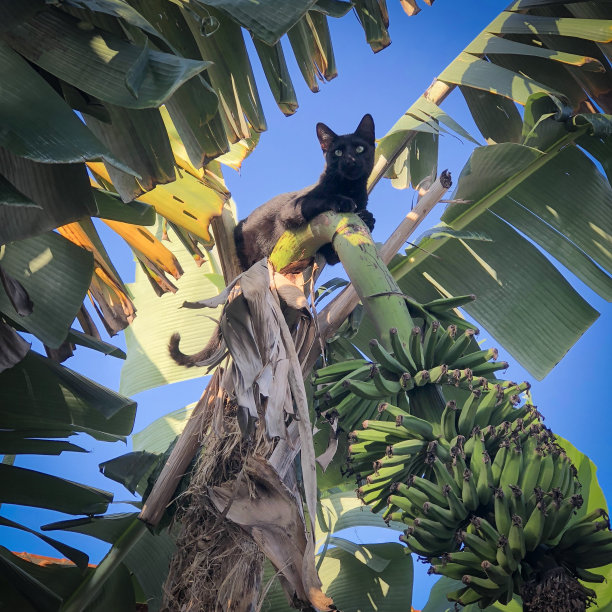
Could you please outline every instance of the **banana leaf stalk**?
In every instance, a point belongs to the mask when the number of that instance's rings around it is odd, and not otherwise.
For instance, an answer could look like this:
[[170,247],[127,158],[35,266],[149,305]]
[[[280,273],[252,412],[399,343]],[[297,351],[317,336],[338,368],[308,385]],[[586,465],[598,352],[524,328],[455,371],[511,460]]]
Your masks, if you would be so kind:
[[308,261],[319,248],[327,243],[332,242],[335,250],[350,279],[358,297],[377,326],[378,338],[385,347],[390,348],[389,328],[394,326],[407,337],[401,339],[407,342],[413,326],[413,322],[405,302],[405,297],[385,265],[367,228],[357,215],[328,212],[317,217],[313,222],[293,232],[285,232],[278,242],[270,257],[270,261],[274,268],[282,273],[296,270],[296,262]]

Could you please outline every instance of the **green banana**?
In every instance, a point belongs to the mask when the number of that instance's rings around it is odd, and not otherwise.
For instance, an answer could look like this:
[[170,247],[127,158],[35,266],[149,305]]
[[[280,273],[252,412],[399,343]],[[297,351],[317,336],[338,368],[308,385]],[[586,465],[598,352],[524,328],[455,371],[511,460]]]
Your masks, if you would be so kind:
[[486,519],[483,517],[472,516],[471,523],[476,529],[481,537],[489,542],[495,549],[502,534]]
[[[476,568],[481,564],[482,558],[474,552],[467,550],[462,550],[457,552],[453,552],[447,555],[446,556],[449,562],[463,565],[467,567]],[[470,573],[465,571],[464,573]]]
[[497,593],[500,592],[500,586],[492,580],[488,578],[481,578],[477,576],[466,575],[462,577],[462,582],[467,585],[481,593],[485,593],[489,591]]
[[508,543],[508,538],[504,535],[502,535],[498,542],[496,553],[496,561],[499,566],[510,575],[513,575],[518,566],[517,562],[514,557]]
[[[478,480],[476,484],[478,495],[480,505],[484,506],[488,505],[491,501],[493,493],[494,485],[490,457],[486,450],[482,454],[482,462],[483,464],[479,471]],[[472,462],[474,461],[472,457]]]
[[497,398],[497,391],[493,388],[484,394],[479,403],[475,414],[473,424],[476,426],[483,428],[492,423],[492,415],[496,408]]
[[526,546],[523,528],[523,523],[521,517],[517,515],[513,515],[511,518],[511,525],[508,536],[508,544],[515,560],[519,562],[526,556]]
[[485,559],[494,562],[496,559],[496,548],[487,540],[482,539],[481,537],[475,534],[472,534],[466,531],[462,531],[460,535],[462,540],[469,550],[479,556],[481,560]]
[[506,451],[508,453],[502,470],[500,476],[499,485],[508,496],[512,493],[509,485],[517,485],[520,479],[520,475],[523,463],[522,454],[522,448],[518,445],[514,445]]
[[314,398],[319,398],[323,397],[324,401],[328,404],[332,404],[337,403],[338,399],[349,393],[349,389],[347,388],[346,381],[351,380],[355,380],[364,381],[371,377],[371,369],[373,364],[367,363],[366,364],[347,373],[334,383],[323,387],[314,392]]
[[489,579],[493,581],[500,586],[504,586],[511,577],[505,570],[498,565],[491,562],[487,560],[482,560],[481,566],[486,575]]
[[510,445],[508,440],[502,440],[493,461],[492,466],[492,471],[493,479],[495,486],[499,486],[501,476],[505,463],[510,452]]
[[421,370],[425,369],[425,361],[422,341],[421,328],[417,326],[412,329],[410,337],[409,344],[410,352],[415,362],[417,369]]
[[478,390],[473,390],[468,398],[464,403],[461,409],[458,420],[457,428],[459,433],[465,436],[470,436],[474,425],[474,421],[477,409],[482,396],[482,391]]
[[422,507],[423,514],[432,520],[436,520],[448,527],[456,527],[456,521],[452,513],[449,509],[439,506],[430,502],[425,502]]
[[585,582],[598,583],[602,583],[606,580],[605,576],[591,572],[583,568],[577,567],[573,570],[577,578]]
[[449,485],[443,485],[442,490],[443,494],[447,499],[446,504],[449,508],[453,517],[459,522],[464,520],[468,514],[468,509],[462,500],[455,492],[453,488]]
[[511,491],[510,500],[510,510],[512,515],[519,515],[524,523],[527,520],[528,516],[523,493],[519,486],[513,485],[508,485]]
[[377,407],[378,413],[383,414],[388,414],[395,418],[405,416],[410,414],[403,409],[390,403],[386,402],[380,402]]
[[372,379],[377,389],[379,390],[383,397],[386,396],[396,395],[402,388],[398,380],[389,380],[383,376],[381,370],[378,366],[374,365],[372,368]]
[[433,361],[436,363],[446,363],[445,358],[446,355],[454,343],[457,330],[456,326],[450,325],[440,333],[438,333],[438,337],[434,351]]
[[369,429],[365,430],[361,429],[350,431],[349,438],[354,441],[367,441],[380,442],[382,451],[383,453],[386,447],[381,444],[389,445],[402,440],[402,436],[395,436],[386,432]]
[[475,366],[472,369],[474,376],[488,377],[495,372],[501,370],[505,370],[509,367],[509,363],[505,361],[501,361],[497,362],[489,362]]
[[377,405],[377,400],[361,400],[357,405],[350,408],[345,407],[341,408],[342,415],[339,411],[338,416],[340,427],[343,431],[352,431],[365,419],[370,418],[375,410],[375,406]]
[[414,553],[421,557],[425,558],[429,558],[430,554],[429,549],[423,546],[411,535],[402,534],[399,536],[399,540],[406,544],[407,547]]
[[426,447],[427,443],[425,440],[415,439],[405,440],[392,444],[388,450],[388,454],[392,456],[400,455],[404,456],[409,455],[414,455],[422,451]]
[[458,435],[457,428],[457,409],[455,401],[448,401],[442,413],[440,424],[440,428],[444,437],[449,441]]
[[454,342],[447,352],[446,355],[442,356],[442,362],[447,364],[452,368],[457,369],[455,363],[468,349],[474,337],[475,333],[475,329],[467,329],[466,331],[454,340]]
[[386,370],[390,373],[402,375],[406,371],[406,367],[382,346],[375,338],[369,341],[370,352],[375,360]]
[[523,530],[526,550],[530,552],[534,550],[540,544],[544,527],[546,520],[546,512],[545,507],[542,501],[539,501],[524,526]]
[[519,485],[527,500],[532,494],[534,489],[538,484],[538,479],[541,463],[543,456],[542,452],[536,447],[530,453],[530,450],[536,442],[535,436],[530,436],[526,442],[524,451],[526,459],[523,471],[520,480]]
[[540,465],[540,469],[538,477],[538,486],[545,492],[550,490],[555,470],[553,455],[548,451],[543,457]]
[[411,487],[415,487],[424,493],[428,496],[428,501],[431,501],[443,507],[448,507],[447,498],[442,494],[441,488],[428,479],[412,475],[408,481]]
[[335,376],[339,378],[363,366],[371,364],[368,360],[361,358],[356,359],[351,359],[324,366],[316,371],[316,378],[328,376]]
[[439,321],[433,320],[427,327],[423,341],[424,363],[424,367],[431,368],[435,362],[434,356],[438,338],[440,325]]
[[435,439],[435,435],[432,425],[427,421],[411,415],[398,415],[395,422],[372,420],[367,420],[363,422],[363,429],[369,428],[380,431],[387,432],[391,435],[405,439],[415,438],[416,436],[429,440]]
[[413,373],[418,370],[415,360],[410,351],[401,340],[397,328],[390,328],[390,339],[395,358],[403,365],[408,372]]
[[430,374],[428,370],[420,370],[414,374],[413,380],[415,385],[419,387],[423,386],[429,383],[431,379],[430,378]]
[[464,588],[448,593],[447,594],[447,599],[458,603],[463,606],[466,606],[477,602],[481,600],[481,594],[469,587],[462,587]]
[[453,368],[469,368],[473,371],[475,367],[492,360],[497,360],[498,356],[498,349],[494,348],[486,350],[477,350],[471,353],[468,353],[457,359],[455,361],[452,365]]
[[435,474],[437,482],[441,487],[445,485],[450,487],[457,496],[461,493],[461,489],[456,482],[444,463],[436,456],[432,456],[429,462]]
[[462,500],[466,508],[471,511],[475,511],[479,504],[479,499],[476,487],[475,480],[472,476],[471,470],[465,469],[463,476]]
[[508,500],[501,488],[496,488],[494,491],[494,512],[495,522],[497,529],[501,535],[508,536],[510,530],[511,522]]
[[380,400],[385,398],[385,394],[380,391],[373,381],[358,381],[350,379],[343,383],[350,393],[364,399]]

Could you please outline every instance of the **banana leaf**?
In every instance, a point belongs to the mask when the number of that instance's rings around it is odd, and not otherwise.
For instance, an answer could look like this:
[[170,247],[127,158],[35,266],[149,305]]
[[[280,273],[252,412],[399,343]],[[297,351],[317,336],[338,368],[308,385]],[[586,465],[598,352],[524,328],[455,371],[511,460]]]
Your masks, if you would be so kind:
[[[318,568],[319,575],[323,584],[323,592],[332,597],[337,608],[343,610],[409,610],[412,597],[412,559],[410,555],[405,555],[400,544],[369,544],[358,546],[338,546],[327,550]],[[289,612],[292,608],[287,604],[283,591],[275,580],[267,593],[261,611],[274,612]],[[271,566],[267,566],[264,573],[264,583],[274,576]],[[379,563],[371,563],[374,558]]]
[[[19,3],[11,2],[5,8],[5,25],[11,28],[3,32],[3,38],[13,49],[41,68],[90,95],[115,105],[128,108],[152,108],[164,103],[182,84],[209,66],[208,62],[184,58],[176,55],[136,46],[104,30],[95,28],[80,28],[77,20],[65,13],[53,8],[37,11],[25,18]],[[135,66],[140,71],[138,88],[129,87],[130,72]],[[45,6],[43,2],[33,2],[39,9]]]
[[34,334],[45,344],[56,349],[65,339],[82,302],[89,285],[93,270],[93,259],[90,253],[76,246],[58,234],[51,232],[39,236],[15,242],[6,246],[0,255],[0,266],[24,287],[33,305],[33,312],[27,316],[20,316],[15,310],[5,291],[0,290],[0,311],[10,318],[18,321],[28,331]]
[[[50,429],[50,436],[39,435],[35,437],[65,437],[75,432],[84,432],[99,440],[112,441],[123,440],[132,430],[136,406],[135,402],[112,391],[36,353],[31,352],[16,365],[0,374],[0,400],[4,409],[0,412],[0,425],[3,429],[21,431]],[[35,386],[27,381],[36,381]]]
[[129,168],[112,155],[108,149],[89,131],[50,85],[17,53],[0,40],[0,68],[3,74],[3,86],[0,92],[0,120],[5,127],[0,136],[0,144],[15,154],[38,162],[71,163],[95,159],[106,159],[111,164],[130,172]]
[[[139,269],[136,273],[135,282],[129,285],[139,315],[126,331],[127,359],[121,373],[120,389],[122,393],[129,395],[164,384],[199,377],[205,374],[201,368],[186,368],[178,365],[170,358],[167,347],[170,336],[177,331],[181,334],[181,350],[185,353],[193,353],[201,350],[210,337],[217,323],[209,317],[215,317],[216,309],[205,314],[200,310],[181,308],[184,301],[195,301],[218,295],[218,288],[204,275],[218,270],[214,250],[209,253],[207,262],[198,267],[185,251],[173,232],[169,229],[169,248],[178,259],[185,274],[175,282],[178,289],[177,294],[166,294],[156,301],[152,299],[153,294],[149,282]],[[159,236],[162,232],[159,224],[154,233]],[[152,326],[156,329],[155,334],[151,333]]]
[[[126,537],[134,529],[143,525],[137,518],[137,513],[122,513],[95,517],[57,522],[43,526],[44,531],[61,530],[85,534],[100,539],[124,550],[122,564],[132,572],[143,591],[150,611],[154,612],[161,607],[162,586],[166,577],[168,565],[175,548],[174,540],[167,530],[155,535],[144,528],[138,529],[137,536],[132,541]],[[121,543],[127,538],[128,547]]]
[[114,168],[112,164],[106,164],[113,185],[124,202],[130,202],[143,193],[151,190],[158,184],[175,181],[174,158],[163,120],[157,109],[127,109],[108,104],[106,108],[108,112],[110,123],[103,122],[89,115],[84,115],[85,122],[91,131],[120,159],[124,161],[137,172],[138,178],[121,170]]

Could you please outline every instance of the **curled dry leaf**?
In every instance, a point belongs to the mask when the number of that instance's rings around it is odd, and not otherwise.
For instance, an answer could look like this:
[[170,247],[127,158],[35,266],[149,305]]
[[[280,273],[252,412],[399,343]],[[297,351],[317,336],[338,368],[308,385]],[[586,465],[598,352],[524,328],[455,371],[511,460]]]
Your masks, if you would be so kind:
[[241,526],[257,543],[280,573],[281,583],[292,603],[310,603],[320,610],[331,610],[332,600],[321,591],[321,584],[316,572],[312,547],[306,532],[303,516],[300,511],[301,503],[281,480],[278,474],[266,460],[260,457],[249,457],[246,462],[245,469],[249,477],[251,488],[244,483],[228,483],[222,487],[214,487],[210,493],[212,501],[221,513],[229,506],[226,517]]
[[10,368],[22,360],[30,349],[30,344],[26,341],[10,326],[0,320],[0,373]]
[[0,266],[0,281],[13,307],[19,316],[26,316],[32,313],[33,309],[33,304],[25,288],[15,279],[11,276]]

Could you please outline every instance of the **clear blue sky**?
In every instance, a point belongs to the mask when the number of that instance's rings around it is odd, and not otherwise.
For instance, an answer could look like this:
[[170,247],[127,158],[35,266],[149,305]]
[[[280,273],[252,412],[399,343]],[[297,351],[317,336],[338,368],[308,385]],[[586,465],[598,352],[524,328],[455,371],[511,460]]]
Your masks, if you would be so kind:
[[[288,56],[300,104],[297,114],[287,119],[280,113],[267,89],[256,57],[253,62],[269,128],[239,174],[227,169],[224,175],[242,217],[274,195],[314,183],[323,169],[323,160],[315,134],[315,124],[321,120],[338,133],[352,132],[367,111],[375,118],[377,136],[382,136],[454,57],[506,6],[507,2],[484,0],[467,3],[438,0],[432,8],[426,7],[418,16],[408,19],[396,1],[389,2],[392,45],[375,56],[363,40],[363,33],[354,16],[330,21],[339,76],[328,84],[323,84],[317,95],[308,92],[288,52]],[[545,380],[539,383],[517,365],[510,366],[508,378],[533,381],[533,399],[546,417],[546,424],[591,457],[598,467],[599,482],[607,494],[612,491],[612,464],[609,457],[610,402],[604,390],[609,368],[604,350],[609,345],[612,319],[609,306],[572,277],[568,279],[603,314]],[[130,450],[121,444],[98,444],[84,436],[77,442],[92,450],[91,454],[41,458],[20,456],[15,465],[35,468],[115,492],[117,501],[131,499],[129,493],[97,472],[99,463]],[[161,415],[197,400],[206,381],[195,380],[141,393],[135,397],[139,404],[135,428],[136,432]],[[383,242],[414,202],[414,192],[393,190],[387,180],[381,182],[371,195],[369,207],[377,219],[374,238]],[[79,348],[66,365],[113,389],[118,389],[121,361]],[[439,169],[449,168],[456,180],[473,146],[449,136],[441,136]],[[1,542],[12,550],[57,556],[56,551],[34,537],[0,527]],[[64,517],[56,513],[2,505],[1,514],[34,528]],[[114,261],[126,282],[133,280],[133,264],[130,252],[109,232],[104,232]],[[475,136],[479,134],[458,91],[442,107]],[[55,536],[90,553],[94,563],[99,561],[107,547],[85,536],[57,532]],[[414,607],[423,608],[433,581],[421,567],[416,573]],[[361,542],[396,540],[397,532],[385,531],[381,533],[360,532]],[[131,510],[130,506],[111,506],[111,511]],[[114,338],[113,343],[123,346],[123,338]],[[484,330],[479,338],[491,338]],[[508,358],[500,346],[500,358]],[[340,271],[338,265],[333,271],[336,276]],[[485,343],[498,346],[493,339]]]

